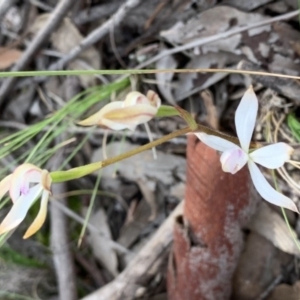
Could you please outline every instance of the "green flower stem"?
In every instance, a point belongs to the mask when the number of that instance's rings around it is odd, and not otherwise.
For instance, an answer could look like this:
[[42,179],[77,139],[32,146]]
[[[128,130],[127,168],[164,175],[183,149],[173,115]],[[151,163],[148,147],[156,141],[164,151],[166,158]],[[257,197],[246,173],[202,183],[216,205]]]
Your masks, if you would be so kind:
[[84,166],[78,167],[65,171],[57,171],[50,173],[53,182],[60,182],[67,181],[80,178],[96,171],[107,166],[115,163],[135,155],[146,150],[150,149],[176,137],[191,132],[191,128],[187,127],[186,128],[178,130],[167,135],[161,138],[132,150],[121,154],[111,158],[98,162],[89,164]]
[[223,138],[232,142],[239,145],[239,140],[235,137],[227,135],[215,130],[202,125],[198,124],[198,128],[194,131],[189,127],[184,128],[171,133],[161,138],[132,150],[102,161],[93,163],[83,166],[78,167],[65,171],[56,171],[50,173],[53,183],[58,182],[62,182],[77,179],[92,173],[105,167],[135,155],[144,151],[150,149],[170,140],[181,135],[187,134],[193,132],[203,132]]

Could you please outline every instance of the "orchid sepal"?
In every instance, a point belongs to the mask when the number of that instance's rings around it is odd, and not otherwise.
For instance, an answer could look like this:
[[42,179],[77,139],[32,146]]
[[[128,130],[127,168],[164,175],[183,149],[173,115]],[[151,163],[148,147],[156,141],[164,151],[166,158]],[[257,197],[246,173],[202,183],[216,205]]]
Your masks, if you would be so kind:
[[240,143],[242,149],[246,152],[250,151],[249,150],[250,143],[254,129],[257,115],[258,111],[258,100],[252,86],[250,86],[247,90],[243,96],[237,109],[235,115],[235,124],[237,133]]
[[289,145],[285,143],[281,142],[279,143],[271,144],[267,146],[262,147],[250,153],[249,155],[254,162],[259,164],[267,168],[271,169],[275,169],[283,166],[285,162],[289,160],[291,155],[294,151],[294,149]]
[[289,198],[275,190],[267,181],[265,177],[263,175],[256,164],[250,160],[248,163],[248,166],[253,183],[257,191],[263,199],[275,205],[283,207],[299,213],[299,211],[295,203]]
[[127,129],[134,130],[137,125],[141,124],[146,123],[150,120],[155,117],[161,104],[161,100],[155,92],[150,90],[147,94],[147,97],[139,92],[135,91],[130,92],[126,97],[124,101],[118,101],[112,102],[106,105],[96,113],[84,120],[78,122],[78,125],[85,126],[91,126],[96,125],[101,126],[115,130],[120,130]]

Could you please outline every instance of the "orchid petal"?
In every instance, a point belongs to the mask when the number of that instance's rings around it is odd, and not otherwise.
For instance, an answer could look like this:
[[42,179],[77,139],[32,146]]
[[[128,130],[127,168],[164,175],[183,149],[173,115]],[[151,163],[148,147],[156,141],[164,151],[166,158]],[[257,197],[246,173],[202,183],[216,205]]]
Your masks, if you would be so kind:
[[26,178],[26,182],[27,181],[30,183],[40,183],[41,181],[41,171],[43,170],[39,169],[32,169],[28,171],[22,176]]
[[158,109],[148,104],[136,104],[138,105],[132,106],[124,107],[120,109],[117,109],[106,114],[105,117],[108,120],[118,123],[131,126],[133,125],[137,125],[148,122],[150,120],[156,115]]
[[243,96],[235,114],[235,124],[237,132],[238,137],[242,148],[248,154],[250,143],[254,128],[257,115],[258,107],[258,101],[256,96],[253,90],[252,86],[250,86]]
[[5,194],[9,191],[12,177],[12,174],[11,174],[7,176],[0,182],[0,200],[2,199]]
[[[20,197],[21,193],[21,191],[25,189],[29,191],[29,183],[32,182],[38,182],[37,179],[40,175],[41,169],[31,164],[23,164],[18,167],[15,170],[12,174],[10,188],[9,190],[10,196],[13,202],[17,202],[15,201]],[[29,171],[30,176],[26,176],[26,175]]]
[[224,152],[224,151],[234,149],[239,148],[237,145],[231,142],[220,137],[215,136],[213,135],[209,135],[205,133],[201,132],[197,133],[194,134],[203,142],[203,143],[212,148],[219,151]]
[[159,108],[161,104],[161,100],[158,95],[157,93],[152,90],[149,90],[146,96],[139,92],[135,91],[130,92],[126,97],[123,103],[123,107],[136,106],[134,105],[143,104],[150,105],[156,108]]
[[102,119],[101,124],[103,126],[116,131],[126,129],[129,127],[125,124],[120,123],[116,122],[106,119]]
[[92,115],[86,119],[76,123],[82,126],[89,126],[100,125],[104,125],[102,122],[104,118],[105,120],[105,114],[115,110],[115,109],[119,109],[123,107],[123,101],[116,101],[109,103],[106,105],[96,113]]
[[293,148],[287,144],[282,142],[280,143],[272,144],[258,149],[254,151],[250,154],[250,156],[254,162],[259,164],[270,169],[275,169],[283,166],[284,163],[290,159],[290,155],[292,154],[293,150]]
[[294,202],[290,199],[277,191],[269,184],[256,164],[250,160],[249,159],[248,165],[251,177],[254,185],[257,191],[260,195],[263,198],[267,201],[275,205],[283,207],[294,211],[298,213],[300,213],[299,212]]
[[123,102],[123,107],[136,106],[134,105],[141,104],[146,104],[151,105],[150,101],[149,100],[146,96],[141,93],[136,91],[131,91],[133,92],[128,93],[124,101]]
[[150,102],[152,106],[155,106],[153,107],[159,108],[161,105],[161,100],[158,95],[157,93],[152,90],[149,90],[146,95]]
[[248,160],[248,156],[242,149],[237,147],[226,151],[222,153],[220,159],[222,166],[222,168],[224,172],[228,172],[234,174],[240,170],[247,162]]
[[49,198],[49,192],[45,191],[44,190],[42,197],[40,207],[40,209],[37,216],[36,217],[33,222],[27,230],[23,238],[26,239],[34,234],[41,228],[45,221],[47,213],[48,202]]
[[42,188],[40,185],[36,185],[30,189],[29,193],[25,195],[21,195],[14,204],[9,212],[0,225],[0,234],[2,234],[14,228],[20,224],[24,219],[29,209],[41,193],[42,192]]

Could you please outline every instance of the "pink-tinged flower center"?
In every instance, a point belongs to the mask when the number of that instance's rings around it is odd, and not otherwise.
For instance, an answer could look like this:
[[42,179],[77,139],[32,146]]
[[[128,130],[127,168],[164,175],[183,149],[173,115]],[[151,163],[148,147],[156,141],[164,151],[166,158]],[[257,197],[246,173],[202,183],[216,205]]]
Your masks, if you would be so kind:
[[228,172],[234,174],[240,170],[246,163],[248,160],[248,156],[242,149],[237,147],[238,148],[231,149],[226,151],[222,154],[220,159],[221,161],[223,171]]
[[21,195],[27,195],[29,193],[30,189],[28,185],[23,185],[22,187],[21,185],[20,193],[21,191]]
[[149,104],[149,100],[143,95],[139,96],[136,100],[136,104]]

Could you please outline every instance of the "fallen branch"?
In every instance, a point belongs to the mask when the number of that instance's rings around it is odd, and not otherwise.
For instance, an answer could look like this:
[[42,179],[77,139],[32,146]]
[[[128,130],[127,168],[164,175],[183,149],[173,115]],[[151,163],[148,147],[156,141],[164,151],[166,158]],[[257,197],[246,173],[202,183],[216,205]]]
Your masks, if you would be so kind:
[[183,213],[183,202],[181,202],[164,223],[160,227],[150,240],[133,259],[124,271],[117,276],[113,281],[102,288],[83,298],[82,300],[112,300],[135,299],[136,296],[143,294],[147,287],[147,283],[160,271],[168,253],[173,239],[173,227],[175,219]]

